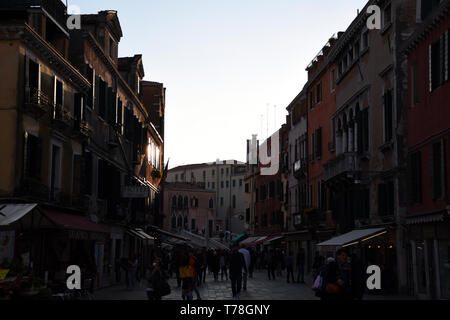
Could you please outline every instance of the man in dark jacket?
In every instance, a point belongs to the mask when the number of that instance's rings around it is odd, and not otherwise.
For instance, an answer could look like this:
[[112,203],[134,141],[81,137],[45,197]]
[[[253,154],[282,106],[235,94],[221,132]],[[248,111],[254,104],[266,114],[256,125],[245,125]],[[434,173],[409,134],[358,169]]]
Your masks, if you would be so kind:
[[232,286],[233,300],[239,300],[240,289],[242,282],[242,274],[243,270],[247,273],[247,268],[244,256],[239,251],[239,246],[235,245],[232,252],[230,259],[230,266],[229,270],[230,278]]

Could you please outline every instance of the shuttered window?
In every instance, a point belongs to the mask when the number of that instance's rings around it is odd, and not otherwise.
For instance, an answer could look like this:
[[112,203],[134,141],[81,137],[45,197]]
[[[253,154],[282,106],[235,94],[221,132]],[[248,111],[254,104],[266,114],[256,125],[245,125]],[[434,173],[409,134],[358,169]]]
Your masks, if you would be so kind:
[[316,158],[321,158],[322,156],[322,128],[320,128],[316,130],[316,136],[315,134],[316,144]]
[[446,66],[445,62],[446,56],[446,51],[447,53],[449,48],[445,49],[446,45],[446,38],[444,33],[438,41],[430,45],[429,50],[429,55],[430,77],[430,92],[436,89],[441,86],[444,82],[446,78]]
[[411,180],[410,183],[410,191],[411,203],[413,204],[422,202],[422,169],[421,152],[416,152],[410,156],[410,160],[409,167]]

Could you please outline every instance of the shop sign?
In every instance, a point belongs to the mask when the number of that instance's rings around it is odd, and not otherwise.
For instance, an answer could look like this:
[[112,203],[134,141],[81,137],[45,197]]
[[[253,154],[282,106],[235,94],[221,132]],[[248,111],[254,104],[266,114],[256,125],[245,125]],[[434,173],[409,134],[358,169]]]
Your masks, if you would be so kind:
[[150,188],[147,186],[124,186],[122,192],[122,197],[125,198],[148,198],[150,195]]

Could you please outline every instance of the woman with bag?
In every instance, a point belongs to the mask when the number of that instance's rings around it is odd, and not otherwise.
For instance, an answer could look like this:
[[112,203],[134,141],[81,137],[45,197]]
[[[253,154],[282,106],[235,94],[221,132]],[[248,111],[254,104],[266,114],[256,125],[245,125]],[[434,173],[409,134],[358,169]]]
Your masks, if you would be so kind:
[[153,265],[153,269],[149,281],[151,286],[147,289],[147,293],[149,300],[155,301],[159,301],[162,297],[170,294],[171,290],[169,284],[167,283],[166,276],[163,270],[161,270],[161,258],[156,258]]
[[328,258],[326,267],[320,271],[320,276],[322,276],[323,281],[318,291],[318,294],[322,300],[347,300],[351,299],[351,268],[348,262],[348,255],[346,251],[340,248],[337,253],[337,261],[333,258]]

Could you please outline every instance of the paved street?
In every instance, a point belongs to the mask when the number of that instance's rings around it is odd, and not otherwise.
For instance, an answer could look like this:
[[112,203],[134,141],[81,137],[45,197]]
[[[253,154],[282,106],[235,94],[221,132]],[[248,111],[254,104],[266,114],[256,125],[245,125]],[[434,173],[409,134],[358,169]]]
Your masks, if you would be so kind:
[[[310,284],[287,284],[284,276],[275,280],[268,281],[266,272],[259,272],[254,274],[253,279],[248,279],[247,291],[241,293],[241,300],[317,300],[312,291]],[[101,290],[95,293],[95,299],[100,300],[147,300],[145,283],[140,287],[136,287],[134,291],[129,291],[123,286],[118,286]],[[232,300],[231,285],[230,281],[223,281],[215,282],[212,275],[207,274],[206,284],[199,288],[200,293],[203,300]],[[172,294],[164,298],[164,300],[181,300],[181,289],[177,287],[176,279],[169,280],[172,290]],[[196,296],[194,292],[194,300]]]

